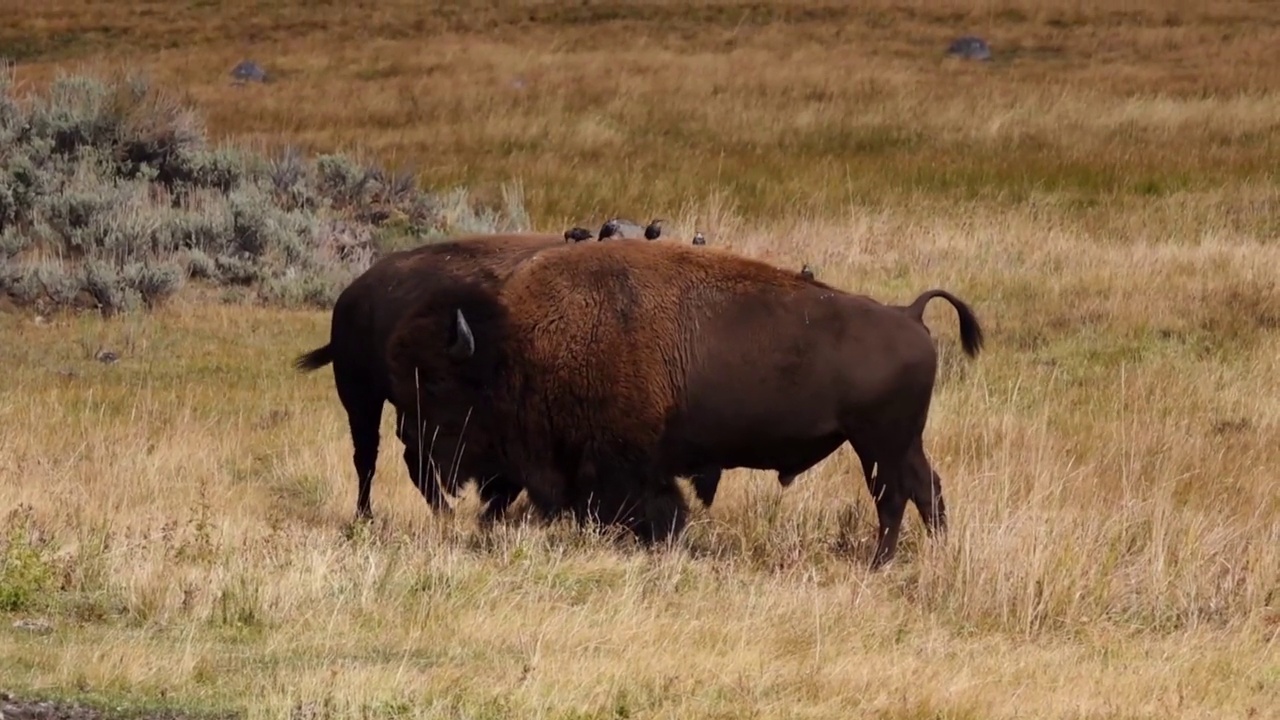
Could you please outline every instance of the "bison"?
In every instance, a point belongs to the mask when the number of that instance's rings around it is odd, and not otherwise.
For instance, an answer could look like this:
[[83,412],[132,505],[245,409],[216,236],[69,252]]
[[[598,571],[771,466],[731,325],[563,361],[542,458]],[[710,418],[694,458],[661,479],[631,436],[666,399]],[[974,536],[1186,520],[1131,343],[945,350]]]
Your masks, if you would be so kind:
[[683,523],[683,505],[671,499],[672,477],[710,466],[776,470],[784,486],[847,442],[857,454],[877,509],[879,531],[871,566],[876,569],[893,558],[907,501],[916,505],[931,536],[946,527],[941,481],[925,456],[922,439],[936,376],[937,353],[922,317],[927,302],[940,296],[956,309],[964,353],[976,357],[984,340],[979,322],[967,304],[944,290],[927,290],[906,306],[887,305],[761,262],[721,251],[661,243],[602,243],[543,251],[520,266],[500,285],[461,284],[408,314],[391,336],[387,352],[394,394],[402,404],[439,402],[471,412],[540,507],[611,510],[641,536],[660,537],[663,522],[676,529]]
[[[380,424],[384,401],[392,401],[385,352],[388,339],[397,322],[411,308],[419,306],[442,287],[459,280],[489,286],[542,249],[563,245],[558,235],[526,234],[466,236],[389,254],[376,262],[341,293],[333,308],[330,343],[297,357],[295,367],[305,373],[333,363],[336,390],[347,414],[354,449],[353,458],[358,481],[356,517],[369,518],[372,514],[370,494],[380,440]],[[396,430],[404,446],[403,458],[413,481],[434,510],[448,509],[434,473],[426,471],[431,466],[445,471],[442,478],[453,492],[459,490],[456,479],[476,477],[486,518],[498,517],[517,498],[522,486],[509,478],[474,431],[464,447],[444,426],[459,419],[440,409],[416,406],[396,406]],[[721,470],[713,468],[696,473],[692,479],[698,498],[709,507],[717,491]],[[430,445],[430,466],[424,465],[423,445]],[[406,413],[411,410],[418,423],[406,423]]]
[[[490,284],[541,249],[565,243],[559,235],[512,234],[467,236],[386,255],[356,279],[339,295],[332,313],[330,343],[297,357],[295,367],[306,373],[332,363],[337,394],[347,414],[354,448],[353,460],[358,480],[357,518],[371,518],[371,488],[380,440],[380,423],[384,402],[391,399],[385,351],[391,331],[404,314],[441,286],[459,277],[480,285]],[[469,453],[467,462],[445,481],[472,476],[479,478],[482,498],[489,502],[486,515],[499,515],[518,495],[521,485],[508,480],[479,453]],[[403,457],[412,479],[434,510],[447,508],[433,473],[424,472],[420,443],[430,441],[404,422],[405,410],[397,407],[397,431],[405,445]],[[443,444],[432,444],[432,461],[438,467],[449,467],[457,461]],[[423,420],[432,418],[429,409]]]

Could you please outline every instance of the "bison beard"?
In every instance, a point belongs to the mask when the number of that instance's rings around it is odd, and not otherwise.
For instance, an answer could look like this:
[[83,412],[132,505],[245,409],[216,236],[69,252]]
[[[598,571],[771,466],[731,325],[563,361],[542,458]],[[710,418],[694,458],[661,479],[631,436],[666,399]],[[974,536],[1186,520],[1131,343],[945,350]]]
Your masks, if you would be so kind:
[[[443,286],[460,278],[483,285],[493,283],[539,250],[564,243],[560,235],[525,235],[468,236],[390,254],[376,262],[341,293],[333,309],[330,343],[297,358],[294,365],[304,373],[333,363],[335,387],[348,417],[354,450],[353,461],[358,481],[357,518],[371,517],[371,488],[380,440],[380,423],[384,401],[392,400],[385,353],[388,338],[403,315]],[[459,490],[458,478],[476,478],[488,519],[501,514],[516,498],[522,486],[508,479],[503,469],[492,462],[484,453],[449,442],[451,433],[433,431],[441,417],[435,407],[396,404],[397,434],[405,446],[403,458],[413,481],[434,510],[448,510],[437,480],[443,480],[451,493]],[[424,446],[431,446],[427,458],[422,458]]]
[[[675,476],[709,466],[776,470],[784,485],[847,442],[858,453],[881,525],[872,567],[878,567],[893,557],[907,500],[916,505],[931,535],[946,527],[940,480],[924,453],[922,439],[936,374],[936,351],[921,316],[929,299],[942,296],[957,309],[964,351],[974,357],[982,346],[982,331],[970,308],[946,291],[927,291],[909,306],[886,305],[762,263],[724,252],[659,243],[602,243],[584,247],[548,250],[515,270],[501,286],[471,286],[449,302],[449,313],[426,307],[391,340],[392,375],[403,381],[421,366],[438,379],[438,399],[476,409],[537,503],[550,509],[569,507],[577,515],[621,513],[622,521],[643,536],[660,537],[683,524],[683,503],[668,503]],[[474,337],[474,352],[447,359],[440,351],[465,322]],[[666,515],[647,505],[671,508]]]

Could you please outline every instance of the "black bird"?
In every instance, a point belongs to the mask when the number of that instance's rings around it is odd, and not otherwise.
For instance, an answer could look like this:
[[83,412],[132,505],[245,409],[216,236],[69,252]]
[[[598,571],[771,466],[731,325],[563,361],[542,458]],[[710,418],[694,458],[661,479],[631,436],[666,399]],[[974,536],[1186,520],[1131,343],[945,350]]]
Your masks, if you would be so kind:
[[813,280],[815,276],[811,268],[806,264],[804,264],[800,272],[801,276],[808,280]]
[[644,229],[644,237],[650,241],[658,239],[661,233],[661,224],[664,220],[660,218],[654,220]]
[[704,235],[700,232],[696,232],[692,242],[693,245],[698,246],[705,245],[706,243]]
[[619,224],[616,218],[608,221],[601,227],[598,238],[598,241],[603,241],[617,234],[620,230]]
[[565,232],[564,236],[566,242],[580,242],[590,239],[592,235],[591,231],[587,229],[579,227],[575,227]]

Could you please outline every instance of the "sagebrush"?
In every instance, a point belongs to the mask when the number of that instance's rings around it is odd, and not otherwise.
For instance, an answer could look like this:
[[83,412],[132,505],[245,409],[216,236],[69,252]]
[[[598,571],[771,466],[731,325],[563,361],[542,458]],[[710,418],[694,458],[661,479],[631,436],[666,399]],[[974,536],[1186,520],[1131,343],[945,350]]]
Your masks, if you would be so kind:
[[326,307],[380,252],[451,233],[521,229],[527,223],[517,194],[509,193],[502,209],[476,208],[463,189],[437,195],[420,189],[412,172],[392,172],[333,153],[309,158],[291,148],[269,155],[229,144],[211,144],[200,116],[171,91],[154,88],[139,74],[122,74],[108,79],[64,73],[43,94],[22,96],[9,68],[0,71],[0,261],[0,297],[19,305],[95,307],[109,313],[156,305],[192,278],[225,287],[243,287],[262,302]]

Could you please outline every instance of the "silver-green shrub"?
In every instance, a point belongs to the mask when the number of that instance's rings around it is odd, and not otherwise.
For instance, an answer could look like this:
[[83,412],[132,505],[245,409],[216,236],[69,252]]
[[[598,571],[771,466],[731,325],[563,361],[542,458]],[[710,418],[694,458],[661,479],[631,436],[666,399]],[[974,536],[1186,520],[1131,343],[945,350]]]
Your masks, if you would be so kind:
[[309,158],[291,147],[268,157],[233,145],[210,146],[201,116],[137,75],[105,79],[82,75],[60,75],[43,94],[19,96],[10,68],[0,66],[0,293],[19,303],[50,307],[93,304],[110,313],[157,305],[190,281],[226,286],[265,303],[326,306],[386,248],[405,248],[451,234],[523,229],[529,223],[518,191],[506,191],[501,208],[477,208],[464,189],[438,195],[420,190],[411,174],[389,172],[335,153]]

